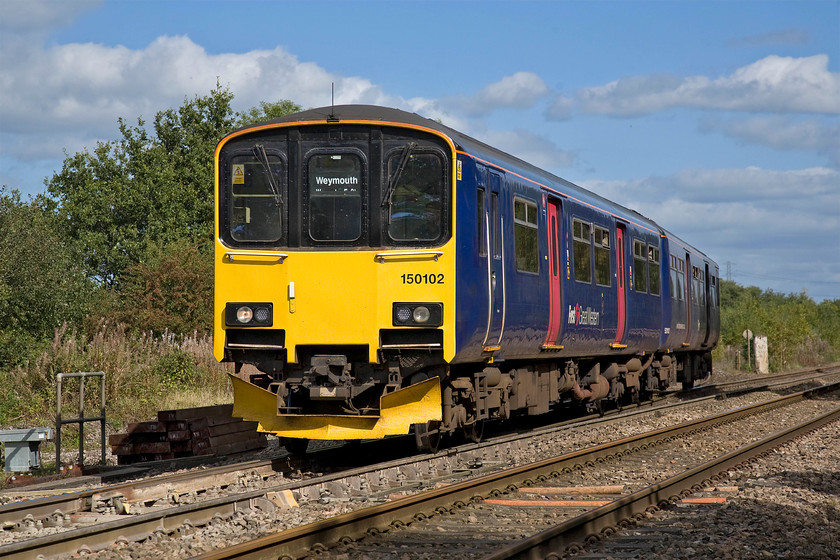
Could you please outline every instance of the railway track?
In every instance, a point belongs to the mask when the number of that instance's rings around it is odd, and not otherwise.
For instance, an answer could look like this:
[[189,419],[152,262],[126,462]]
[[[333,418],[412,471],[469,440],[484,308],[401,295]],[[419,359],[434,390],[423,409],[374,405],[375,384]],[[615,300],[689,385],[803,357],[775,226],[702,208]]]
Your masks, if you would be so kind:
[[[464,446],[418,462],[417,458],[401,459],[382,466],[377,470],[359,468],[318,478],[314,482],[277,480],[276,465],[268,461],[209,469],[201,483],[194,481],[195,474],[183,473],[135,483],[90,490],[0,507],[0,522],[4,528],[51,524],[56,526],[56,534],[0,546],[0,556],[12,558],[31,558],[38,554],[49,557],[81,550],[97,550],[118,541],[127,542],[156,535],[176,534],[248,511],[273,509],[284,504],[292,491],[303,501],[382,500],[393,492],[428,485],[430,480],[439,483],[449,483],[496,468],[505,462],[504,445],[509,450],[523,447],[530,438],[566,428],[554,427],[533,433],[507,436],[485,445]],[[202,502],[173,507],[174,502],[190,500],[189,494],[212,485],[213,476],[216,484],[231,487],[231,496],[206,499]],[[92,514],[88,516],[96,525],[62,531],[62,519],[86,510]],[[491,453],[478,453],[477,449],[498,446],[495,462]],[[353,479],[367,481],[366,488],[354,488]],[[142,503],[162,501],[161,505],[151,506],[144,512]],[[143,512],[130,516],[117,514],[120,508],[125,512]],[[648,406],[635,412],[650,412],[656,410]],[[576,423],[581,426],[595,422],[591,419]],[[249,484],[262,487],[248,490]]]
[[828,364],[823,366],[808,368],[777,374],[743,378],[735,380],[716,382],[709,384],[699,385],[687,391],[681,391],[680,393],[696,394],[719,391],[725,392],[729,395],[737,394],[739,386],[745,391],[754,391],[761,388],[774,389],[789,386],[793,384],[807,382],[824,377],[831,378],[840,374],[840,364]]
[[[400,498],[375,506],[198,556],[196,560],[262,559],[266,558],[297,559],[316,555],[323,559],[352,557],[389,558],[408,549],[417,558],[445,557],[501,559],[506,558],[548,558],[550,554],[573,552],[587,539],[598,539],[602,535],[702,489],[705,484],[718,480],[726,471],[798,435],[840,418],[840,409],[833,406],[808,421],[746,443],[731,451],[700,462],[688,461],[688,468],[678,457],[688,458],[684,451],[687,434],[694,438],[737,422],[740,431],[745,419],[755,416],[749,431],[761,432],[759,426],[770,426],[769,413],[813,397],[815,391],[806,391],[673,427],[653,431],[440,488]],[[603,474],[614,468],[613,461],[629,462],[633,468],[647,461],[659,464],[658,473],[679,472],[584,512],[547,530],[518,539],[514,543],[505,545],[522,526],[521,519],[543,517],[534,513],[534,508],[544,507],[539,500],[512,500],[499,498],[532,486],[565,487],[585,473],[590,477],[602,467]],[[513,521],[502,519],[505,508],[514,512]],[[468,528],[482,526],[481,543],[475,538],[476,531]],[[663,454],[677,465],[661,465]],[[529,508],[527,515],[515,515],[518,508]]]

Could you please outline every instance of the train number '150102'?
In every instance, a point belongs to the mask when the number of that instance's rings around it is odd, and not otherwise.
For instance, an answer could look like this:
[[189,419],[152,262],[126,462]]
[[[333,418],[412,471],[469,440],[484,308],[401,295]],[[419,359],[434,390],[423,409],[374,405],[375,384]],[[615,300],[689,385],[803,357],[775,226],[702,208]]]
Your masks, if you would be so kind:
[[404,274],[400,276],[403,284],[444,284],[444,274],[421,274],[417,273],[415,274]]

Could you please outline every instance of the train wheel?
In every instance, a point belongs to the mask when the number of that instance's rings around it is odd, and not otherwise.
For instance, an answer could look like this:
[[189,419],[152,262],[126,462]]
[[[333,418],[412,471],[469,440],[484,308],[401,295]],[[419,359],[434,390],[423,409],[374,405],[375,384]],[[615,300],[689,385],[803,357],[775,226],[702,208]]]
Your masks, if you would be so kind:
[[470,425],[464,427],[464,434],[467,441],[474,443],[479,443],[483,439],[484,429],[484,420],[478,420]]
[[434,453],[438,451],[442,435],[440,431],[441,422],[437,421],[431,421],[424,423],[420,423],[414,424],[414,429],[416,444],[419,451],[424,452],[429,452]]
[[291,455],[301,455],[305,454],[310,440],[303,438],[292,438],[280,437],[280,443]]

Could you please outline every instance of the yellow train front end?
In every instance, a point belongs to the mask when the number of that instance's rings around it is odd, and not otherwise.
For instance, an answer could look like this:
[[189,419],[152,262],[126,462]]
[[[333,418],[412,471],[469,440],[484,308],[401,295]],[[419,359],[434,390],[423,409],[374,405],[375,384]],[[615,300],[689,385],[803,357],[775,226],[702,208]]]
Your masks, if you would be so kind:
[[441,420],[441,380],[446,377],[455,342],[455,238],[451,217],[454,212],[453,144],[443,135],[416,123],[385,119],[374,107],[336,107],[333,114],[313,110],[232,133],[220,142],[216,150],[215,355],[218,360],[235,363],[234,414],[259,423],[259,429],[285,438],[335,440],[376,438],[409,432],[412,426]]

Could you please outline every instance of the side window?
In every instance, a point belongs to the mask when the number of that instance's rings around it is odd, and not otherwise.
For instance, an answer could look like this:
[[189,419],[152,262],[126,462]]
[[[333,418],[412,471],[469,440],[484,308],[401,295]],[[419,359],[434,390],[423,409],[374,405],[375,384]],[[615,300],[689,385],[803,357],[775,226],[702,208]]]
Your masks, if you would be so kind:
[[648,260],[649,282],[649,291],[651,295],[660,295],[660,249],[652,245],[648,245]]
[[517,270],[536,273],[539,269],[538,224],[537,206],[532,202],[516,198],[514,202],[514,232],[515,258]]
[[705,306],[705,274],[703,270],[698,267],[692,266],[692,304],[696,305]]
[[392,190],[390,196],[388,234],[393,241],[436,241],[442,235],[444,187],[443,159],[436,153],[416,153],[407,148],[391,155],[388,160],[388,180]]
[[714,308],[718,308],[718,292],[717,277],[713,276],[709,276],[710,288],[710,306]]
[[676,294],[676,257],[671,254],[669,265],[669,283],[670,299],[677,299]]
[[230,160],[228,184],[230,191],[230,235],[234,241],[275,242],[280,241],[283,235],[284,197],[286,186],[286,177],[284,161],[277,155],[267,151],[260,145],[254,147],[253,153],[236,155]]
[[608,229],[594,226],[594,245],[595,267],[595,278],[596,284],[607,287],[611,286],[611,280],[612,276],[611,272],[610,253],[610,233]]
[[487,257],[487,246],[488,242],[487,233],[487,219],[485,215],[486,211],[485,204],[485,191],[483,188],[479,188],[477,192],[477,203],[478,241],[479,255],[483,257]]
[[697,286],[697,267],[692,267],[692,274],[690,282],[690,301],[692,305],[698,305]]
[[647,282],[648,262],[647,247],[645,243],[639,240],[633,240],[634,262],[634,268],[633,272],[634,282],[634,290],[638,292],[647,292]]
[[577,219],[573,219],[574,266],[574,273],[576,281],[591,283],[592,279],[590,250],[591,238],[591,225],[582,221]]
[[685,299],[685,294],[683,282],[684,276],[684,261],[678,257],[671,255],[671,298],[675,300],[682,301]]
[[309,236],[316,241],[355,241],[361,237],[362,229],[362,162],[358,155],[350,153],[334,153],[330,154],[315,154],[308,159],[308,186],[309,203],[307,208],[309,221]]

